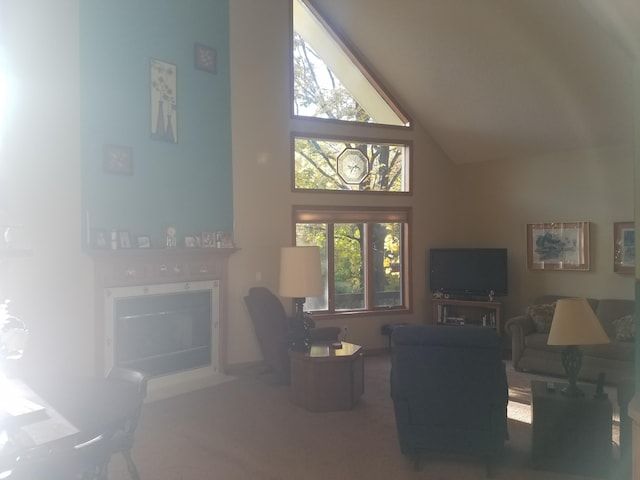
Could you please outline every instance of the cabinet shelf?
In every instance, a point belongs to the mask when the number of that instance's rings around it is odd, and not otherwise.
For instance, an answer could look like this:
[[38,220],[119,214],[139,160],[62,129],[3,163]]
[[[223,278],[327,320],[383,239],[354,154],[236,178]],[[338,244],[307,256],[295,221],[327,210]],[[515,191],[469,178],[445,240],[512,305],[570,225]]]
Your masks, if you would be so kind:
[[433,317],[436,323],[443,324],[470,325],[476,325],[494,328],[500,335],[502,331],[501,318],[501,309],[502,305],[500,302],[446,299],[432,299]]

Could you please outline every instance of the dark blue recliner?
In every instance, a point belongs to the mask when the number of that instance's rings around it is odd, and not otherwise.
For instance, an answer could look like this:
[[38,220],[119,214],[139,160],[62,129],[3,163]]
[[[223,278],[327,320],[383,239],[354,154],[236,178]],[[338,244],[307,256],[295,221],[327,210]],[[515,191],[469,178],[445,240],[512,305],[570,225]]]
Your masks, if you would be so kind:
[[472,326],[416,325],[393,329],[392,339],[393,345],[391,360],[391,396],[393,401],[400,449],[403,454],[414,455],[419,469],[419,451],[476,455],[484,457],[487,467],[487,475],[491,477],[491,467],[508,437],[507,418],[508,389],[500,339],[494,329]]

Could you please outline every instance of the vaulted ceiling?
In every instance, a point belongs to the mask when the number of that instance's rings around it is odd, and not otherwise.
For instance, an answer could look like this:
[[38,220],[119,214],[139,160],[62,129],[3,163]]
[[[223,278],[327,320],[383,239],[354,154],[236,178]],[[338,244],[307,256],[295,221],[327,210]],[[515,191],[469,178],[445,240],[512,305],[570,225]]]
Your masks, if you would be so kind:
[[[640,81],[640,0],[314,0],[314,4],[346,41],[351,44],[399,103],[434,139],[454,163],[534,157],[563,151],[632,144],[634,76]],[[640,94],[640,84],[634,94]]]

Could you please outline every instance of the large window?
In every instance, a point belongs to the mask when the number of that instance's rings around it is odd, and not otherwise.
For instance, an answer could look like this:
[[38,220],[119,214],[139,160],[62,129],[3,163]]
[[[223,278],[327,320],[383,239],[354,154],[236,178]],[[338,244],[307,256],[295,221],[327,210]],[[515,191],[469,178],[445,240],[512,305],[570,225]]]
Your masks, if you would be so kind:
[[408,245],[410,218],[410,208],[363,208],[353,209],[315,206],[311,207],[296,206],[294,210],[296,246],[312,245],[319,246],[322,254],[325,291],[323,297],[307,298],[306,309],[320,313],[361,312],[408,309],[408,295],[406,286],[408,281]]

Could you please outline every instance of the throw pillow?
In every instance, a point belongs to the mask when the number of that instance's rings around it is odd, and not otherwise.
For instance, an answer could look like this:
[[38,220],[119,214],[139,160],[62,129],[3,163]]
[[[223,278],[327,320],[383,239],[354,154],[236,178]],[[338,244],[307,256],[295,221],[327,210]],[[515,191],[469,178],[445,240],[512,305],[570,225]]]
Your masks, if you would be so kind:
[[635,323],[634,316],[631,314],[622,317],[618,319],[613,321],[615,328],[616,333],[615,338],[616,341],[634,341],[635,335]]
[[549,304],[540,304],[529,306],[526,312],[533,320],[536,332],[541,333],[549,333],[555,310],[556,302]]

